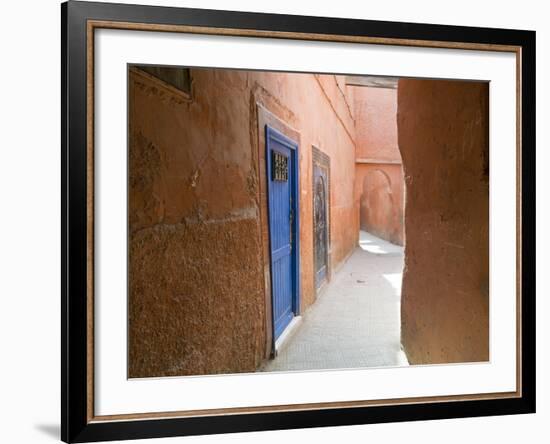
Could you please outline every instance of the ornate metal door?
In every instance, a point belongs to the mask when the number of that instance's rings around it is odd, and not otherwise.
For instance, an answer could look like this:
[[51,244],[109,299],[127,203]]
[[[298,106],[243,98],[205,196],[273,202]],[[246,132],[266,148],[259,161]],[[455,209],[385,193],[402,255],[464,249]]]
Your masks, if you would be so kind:
[[267,168],[271,260],[272,304],[274,339],[278,338],[298,311],[299,274],[298,269],[298,248],[299,244],[298,229],[298,198],[297,191],[298,175],[296,159],[298,147],[297,143],[270,127],[266,125]]
[[327,277],[328,261],[328,181],[328,170],[314,161],[313,168],[313,204],[314,242],[315,282],[316,288],[320,287]]

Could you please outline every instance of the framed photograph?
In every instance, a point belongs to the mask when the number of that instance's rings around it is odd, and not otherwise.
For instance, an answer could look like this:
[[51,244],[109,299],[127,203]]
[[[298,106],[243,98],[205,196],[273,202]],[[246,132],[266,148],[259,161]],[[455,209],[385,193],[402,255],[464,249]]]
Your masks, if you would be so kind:
[[527,31],[68,1],[62,8],[62,438],[66,443],[526,413],[535,412],[535,32]]

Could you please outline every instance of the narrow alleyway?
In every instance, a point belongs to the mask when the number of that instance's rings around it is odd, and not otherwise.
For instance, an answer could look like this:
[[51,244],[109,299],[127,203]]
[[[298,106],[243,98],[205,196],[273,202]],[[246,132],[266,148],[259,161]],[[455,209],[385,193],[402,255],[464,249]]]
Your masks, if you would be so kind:
[[316,301],[304,314],[302,324],[279,352],[277,357],[266,364],[262,371],[277,371],[395,366],[409,365],[400,345],[400,305],[402,272],[404,255],[402,247],[389,243],[362,230],[358,246],[346,262],[333,276],[331,281],[324,289]]

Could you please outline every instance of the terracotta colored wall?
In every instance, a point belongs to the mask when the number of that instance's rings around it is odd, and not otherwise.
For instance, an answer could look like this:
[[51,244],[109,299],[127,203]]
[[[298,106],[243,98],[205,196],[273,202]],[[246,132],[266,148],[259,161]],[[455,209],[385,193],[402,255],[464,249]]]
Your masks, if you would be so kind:
[[193,99],[189,101],[162,88],[157,82],[134,73],[130,74],[129,203],[129,274],[129,376],[135,377],[254,371],[265,356],[266,319],[265,312],[266,278],[264,269],[266,221],[262,216],[262,181],[266,181],[260,150],[256,109],[260,104],[299,133],[301,275],[302,311],[314,301],[311,184],[311,145],[315,145],[331,156],[331,260],[336,267],[357,243],[357,204],[354,198],[355,127],[351,109],[352,96],[341,77],[203,69],[192,69]]
[[360,229],[368,232],[398,245],[404,245],[404,185],[402,165],[398,164],[358,164],[356,166],[356,196],[358,200]]
[[489,357],[489,269],[488,250],[489,246],[488,123],[488,84],[469,82],[419,80],[405,79],[398,82],[398,133],[405,174],[407,203],[405,211],[406,229],[406,248],[402,295],[402,342],[409,361],[414,364],[486,361]]
[[371,158],[389,161],[401,161],[398,144],[396,117],[397,113],[397,89],[369,87],[353,87],[356,121],[361,124],[357,126],[357,158]]
[[359,228],[398,245],[404,245],[404,184],[397,135],[397,89],[366,87],[353,87],[357,145],[356,152],[357,156],[355,194],[359,211]]
[[[215,73],[204,71],[195,81],[196,100],[188,102],[162,89],[157,84],[134,74],[130,76],[129,217],[130,237],[129,292],[129,377],[231,372],[254,369],[261,359],[260,351],[263,323],[257,312],[262,302],[261,260],[256,199],[256,168],[252,151],[246,139],[248,128],[248,106],[240,96],[238,76],[231,85],[217,81]],[[224,132],[212,131],[217,127],[226,127]],[[206,85],[210,85],[208,94],[203,93]]]

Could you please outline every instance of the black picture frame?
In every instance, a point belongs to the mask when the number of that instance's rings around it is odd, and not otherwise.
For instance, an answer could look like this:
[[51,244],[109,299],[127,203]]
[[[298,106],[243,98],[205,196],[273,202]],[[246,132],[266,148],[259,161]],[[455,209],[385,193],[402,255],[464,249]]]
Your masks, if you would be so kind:
[[[535,412],[535,114],[535,31],[529,31],[316,17],[117,4],[71,1],[61,4],[62,139],[61,180],[62,205],[61,346],[62,351],[61,398],[61,439],[66,442],[83,442],[299,428],[516,414]],[[88,253],[87,160],[87,22],[91,19],[132,23],[142,23],[342,36],[363,36],[376,38],[509,45],[521,47],[521,221],[521,363],[521,396],[511,398],[450,401],[343,408],[328,408],[316,410],[242,413],[237,414],[107,421],[94,421],[89,415],[88,377],[91,370],[87,358],[90,331],[88,327],[89,311],[87,300],[88,277],[87,270]]]

